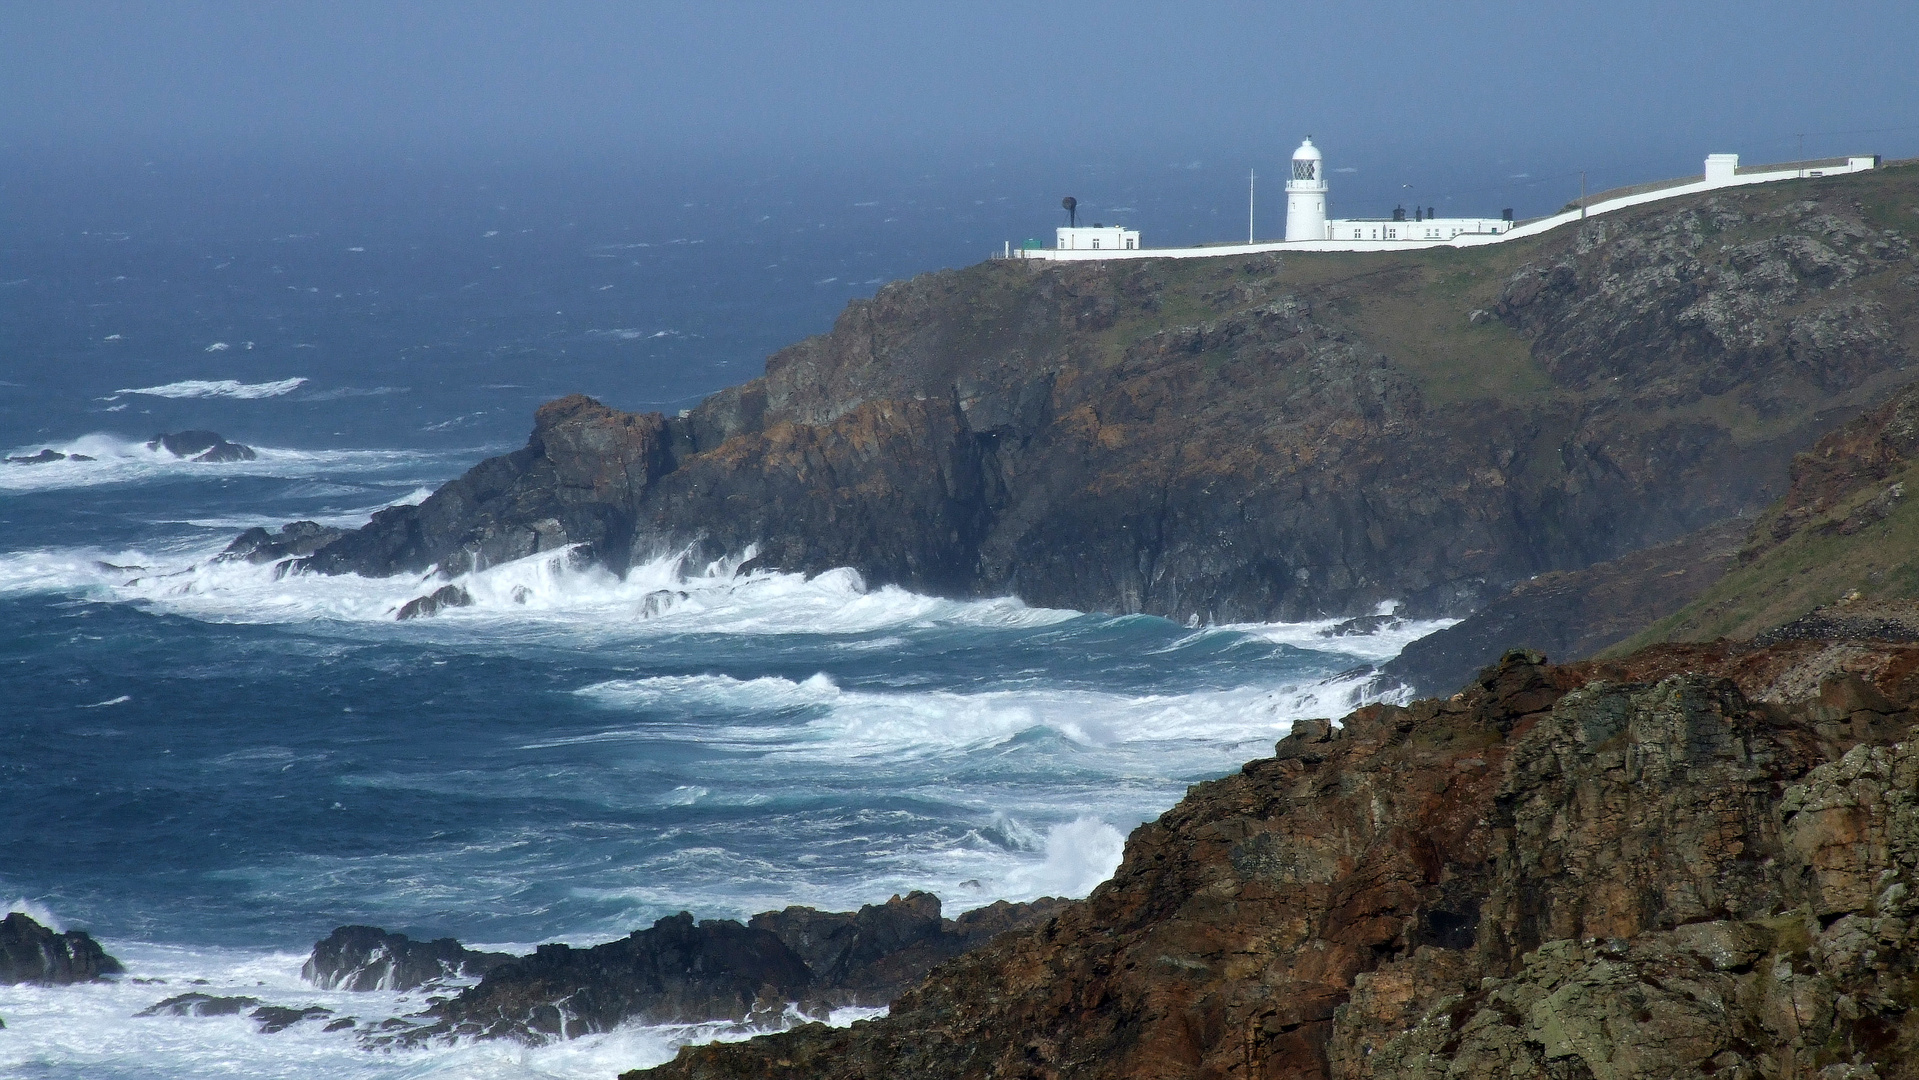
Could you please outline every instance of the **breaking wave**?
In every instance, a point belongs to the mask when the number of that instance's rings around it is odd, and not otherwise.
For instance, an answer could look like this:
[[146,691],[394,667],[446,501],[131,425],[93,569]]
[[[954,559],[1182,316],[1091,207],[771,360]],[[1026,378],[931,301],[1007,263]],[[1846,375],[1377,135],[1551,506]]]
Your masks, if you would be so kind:
[[178,399],[195,398],[225,398],[247,400],[275,397],[290,393],[308,381],[307,377],[293,377],[287,379],[249,384],[230,379],[220,380],[186,380],[150,387],[120,389],[115,393]]
[[472,457],[473,449],[442,452],[383,450],[298,450],[255,445],[256,460],[213,463],[195,461],[115,435],[96,432],[63,442],[26,444],[8,452],[6,456],[30,456],[48,448],[67,455],[68,459],[35,464],[0,464],[0,494],[80,488],[192,477],[264,476],[298,480],[329,472],[352,473],[356,479],[377,480],[416,476],[421,482],[449,471],[450,464]]

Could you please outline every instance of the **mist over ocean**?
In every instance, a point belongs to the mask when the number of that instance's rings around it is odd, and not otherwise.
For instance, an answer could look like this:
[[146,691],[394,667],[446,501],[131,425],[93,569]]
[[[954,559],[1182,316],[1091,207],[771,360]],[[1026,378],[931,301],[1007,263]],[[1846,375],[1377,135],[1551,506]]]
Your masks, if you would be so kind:
[[[1036,182],[979,163],[875,178],[707,177],[402,172],[372,177],[159,168],[11,185],[0,248],[0,444],[13,456],[50,448],[95,459],[0,467],[0,663],[7,694],[0,748],[0,900],[55,926],[87,928],[130,968],[117,983],[0,989],[0,1074],[37,1077],[597,1076],[665,1059],[683,1039],[745,1034],[720,1028],[632,1028],[536,1050],[494,1042],[375,1054],[315,1023],[265,1036],[245,1016],[134,1018],[136,1011],[189,987],[376,1020],[424,1008],[418,996],[314,991],[297,974],[312,941],[347,922],[523,952],[541,941],[599,943],[681,910],[727,918],[794,903],[845,910],[915,888],[938,893],[949,915],[996,900],[1084,894],[1114,869],[1125,832],[1174,803],[1188,786],[1265,753],[1297,716],[1340,715],[1364,688],[1354,669],[1390,656],[1431,624],[1337,638],[1328,624],[1183,627],[1159,619],[1035,609],[1010,598],[958,602],[868,586],[850,569],[806,579],[666,558],[619,579],[548,556],[495,567],[464,581],[477,604],[424,621],[393,621],[419,581],[295,576],[211,559],[242,528],[305,519],[352,526],[522,442],[538,402],[579,390],[622,408],[675,410],[759,373],[768,352],[826,327],[844,303],[898,277],[985,258],[1021,219],[1036,236],[1053,224]],[[1093,215],[1127,217],[1168,240],[1212,236],[1204,170],[1080,192]],[[146,448],[154,433],[206,428],[258,449],[256,461],[201,465]],[[642,598],[668,586],[687,598],[650,614]]]

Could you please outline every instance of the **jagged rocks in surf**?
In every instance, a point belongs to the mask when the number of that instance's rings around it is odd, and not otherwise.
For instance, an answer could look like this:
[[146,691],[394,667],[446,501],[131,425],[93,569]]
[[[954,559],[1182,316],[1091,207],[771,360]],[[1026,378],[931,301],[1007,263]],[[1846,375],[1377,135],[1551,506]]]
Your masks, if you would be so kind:
[[804,961],[770,932],[727,920],[696,921],[683,912],[623,939],[581,950],[561,944],[541,945],[534,954],[496,967],[481,983],[428,1010],[435,1022],[401,1035],[406,1043],[447,1036],[513,1037],[532,1043],[610,1030],[623,1022],[678,1023],[776,1017],[804,994],[812,979]]
[[472,606],[473,602],[471,595],[462,587],[448,584],[428,594],[409,601],[398,610],[395,620],[400,621],[432,616],[447,608]]
[[347,531],[308,520],[290,522],[274,533],[260,527],[249,528],[227,546],[217,558],[224,560],[242,560],[256,564],[276,562],[283,559],[309,556],[320,547],[344,535]]
[[0,984],[31,983],[54,985],[84,982],[123,972],[125,968],[84,931],[57,933],[20,912],[12,912],[0,921]]
[[642,599],[641,614],[643,618],[654,618],[668,613],[679,603],[689,599],[689,593],[682,591],[661,589],[649,593]]
[[[790,1002],[817,1016],[843,1005],[886,1005],[938,964],[1011,930],[1032,926],[1063,910],[1070,902],[1050,897],[1017,904],[1000,901],[950,920],[941,918],[938,897],[917,892],[852,912],[825,912],[800,906],[755,915],[746,926],[731,920],[696,921],[684,912],[621,940],[584,949],[548,944],[525,958],[498,957],[481,982],[427,1011],[428,1023],[408,1030],[370,1034],[371,1043],[412,1043],[457,1036],[506,1037],[535,1042],[608,1030],[622,1023],[776,1022]],[[363,979],[345,966],[383,946],[395,955],[403,946],[386,946],[373,928],[344,927],[318,946],[304,973],[313,981],[316,970],[341,971]],[[449,938],[432,946],[458,946]]]
[[195,992],[190,992],[167,998],[135,1014],[142,1017],[163,1016],[194,1016],[199,1017],[237,1015],[247,1009],[259,1005],[259,999],[242,996],[216,996]]
[[301,973],[303,978],[320,988],[360,992],[376,990],[407,991],[431,984],[457,979],[477,979],[514,958],[511,954],[468,950],[452,937],[420,942],[373,926],[341,926],[316,944]]
[[249,1016],[259,1024],[261,1033],[271,1034],[279,1032],[307,1020],[321,1020],[333,1016],[332,1010],[318,1006],[310,1005],[305,1007],[263,1006],[254,1010]]
[[47,448],[34,455],[9,457],[5,460],[10,464],[25,465],[44,464],[68,459],[67,455]]
[[250,447],[229,441],[217,433],[209,431],[194,430],[175,433],[164,433],[157,435],[146,444],[148,450],[165,450],[176,457],[211,463],[255,460],[258,454]]

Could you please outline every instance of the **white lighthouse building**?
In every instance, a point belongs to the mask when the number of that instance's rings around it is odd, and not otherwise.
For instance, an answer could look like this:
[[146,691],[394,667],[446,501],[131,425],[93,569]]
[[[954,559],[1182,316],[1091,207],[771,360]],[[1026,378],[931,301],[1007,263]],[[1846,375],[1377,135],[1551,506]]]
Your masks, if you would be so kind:
[[1371,252],[1439,247],[1472,247],[1531,236],[1599,214],[1722,188],[1869,171],[1882,166],[1877,154],[1743,167],[1734,154],[1710,154],[1701,175],[1626,187],[1580,199],[1558,213],[1521,222],[1506,208],[1499,217],[1440,217],[1435,206],[1396,206],[1387,217],[1338,219],[1328,216],[1329,187],[1323,154],[1308,137],[1292,155],[1283,241],[1257,241],[1251,236],[1252,192],[1248,193],[1249,236],[1247,242],[1210,243],[1178,248],[1143,248],[1138,230],[1100,224],[1059,228],[1052,248],[1033,238],[1016,248],[1009,240],[1002,257],[1064,261],[1149,258],[1205,258],[1272,252]]
[[1292,176],[1287,185],[1286,241],[1343,241],[1452,242],[1463,236],[1498,237],[1514,227],[1510,210],[1501,218],[1438,218],[1432,209],[1413,207],[1410,218],[1405,207],[1398,207],[1389,218],[1329,219],[1327,215],[1328,187],[1322,153],[1307,137],[1292,156]]
[[1286,242],[1327,239],[1327,185],[1325,181],[1323,156],[1308,136],[1294,153],[1291,162],[1291,176],[1286,185],[1287,197]]

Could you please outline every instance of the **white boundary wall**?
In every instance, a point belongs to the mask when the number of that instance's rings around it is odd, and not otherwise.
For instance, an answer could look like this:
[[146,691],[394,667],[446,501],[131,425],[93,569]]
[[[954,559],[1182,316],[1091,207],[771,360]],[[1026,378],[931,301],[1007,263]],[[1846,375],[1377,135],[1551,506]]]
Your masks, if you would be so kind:
[[1568,223],[1622,209],[1714,190],[1811,177],[1847,174],[1873,170],[1879,159],[1869,155],[1847,157],[1845,164],[1818,168],[1801,166],[1737,170],[1729,178],[1724,167],[1714,170],[1711,178],[1642,191],[1526,222],[1498,235],[1468,234],[1449,240],[1311,240],[1209,245],[1200,247],[1105,250],[1010,249],[1010,257],[1059,261],[1081,261],[1116,259],[1217,257],[1274,252],[1351,252],[1396,251],[1442,247],[1476,247],[1538,235]]

